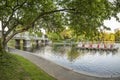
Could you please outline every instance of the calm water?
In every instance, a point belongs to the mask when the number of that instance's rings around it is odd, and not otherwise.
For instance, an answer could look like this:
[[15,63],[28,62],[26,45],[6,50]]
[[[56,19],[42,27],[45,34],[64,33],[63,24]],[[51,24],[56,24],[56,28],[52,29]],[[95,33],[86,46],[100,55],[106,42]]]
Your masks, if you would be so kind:
[[91,50],[93,51],[85,50],[79,50],[73,47],[56,46],[55,47],[45,46],[47,47],[43,47],[38,50],[35,51],[36,55],[41,56],[54,62],[58,64],[63,65],[66,67],[72,68],[74,70],[78,72],[86,73],[91,75],[104,76],[109,76],[107,77],[116,76],[120,76],[120,49],[117,51],[112,52],[108,51],[95,51]]

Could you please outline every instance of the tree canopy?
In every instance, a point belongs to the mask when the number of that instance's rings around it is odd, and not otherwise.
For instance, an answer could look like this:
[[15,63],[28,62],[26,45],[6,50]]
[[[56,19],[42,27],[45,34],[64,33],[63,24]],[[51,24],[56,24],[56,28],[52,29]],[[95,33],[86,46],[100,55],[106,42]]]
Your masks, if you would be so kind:
[[[75,33],[78,35],[83,34],[93,36],[97,34],[100,27],[102,26],[107,29],[107,28],[108,27],[104,26],[103,21],[106,19],[110,19],[112,15],[113,16],[116,17],[117,20],[119,20],[119,16],[118,18],[116,14],[120,12],[120,0],[115,0],[111,2],[111,0],[0,0],[0,20],[2,23],[2,33],[1,44],[6,44],[15,34],[26,31],[32,28],[37,29],[44,28],[46,31],[51,32],[58,32],[64,29],[65,27],[63,26],[68,26],[71,28],[69,29],[74,29]],[[7,32],[6,30],[5,32],[5,28],[8,28]]]

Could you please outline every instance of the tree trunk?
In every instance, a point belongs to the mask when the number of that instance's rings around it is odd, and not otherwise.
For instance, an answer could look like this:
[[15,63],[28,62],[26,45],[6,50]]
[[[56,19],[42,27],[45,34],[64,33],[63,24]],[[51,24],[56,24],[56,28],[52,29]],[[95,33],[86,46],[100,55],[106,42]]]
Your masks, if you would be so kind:
[[5,39],[0,39],[0,54],[5,53],[6,53],[6,49],[4,48],[6,48],[6,44],[4,40]]

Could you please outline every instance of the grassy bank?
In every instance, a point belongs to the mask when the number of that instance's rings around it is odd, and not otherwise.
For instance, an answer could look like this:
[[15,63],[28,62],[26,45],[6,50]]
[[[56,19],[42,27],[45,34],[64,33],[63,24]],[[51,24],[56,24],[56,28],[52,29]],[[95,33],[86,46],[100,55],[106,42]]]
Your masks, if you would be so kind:
[[20,56],[11,54],[5,54],[1,56],[0,57],[0,80],[55,80],[54,78],[48,75],[48,74],[43,71],[38,67],[26,59]]

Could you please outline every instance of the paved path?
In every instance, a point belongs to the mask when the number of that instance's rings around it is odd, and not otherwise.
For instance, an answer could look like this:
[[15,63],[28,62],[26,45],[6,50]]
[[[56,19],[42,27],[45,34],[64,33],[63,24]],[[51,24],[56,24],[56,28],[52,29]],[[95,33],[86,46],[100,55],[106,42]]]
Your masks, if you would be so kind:
[[58,80],[120,80],[120,77],[116,78],[104,78],[96,77],[85,75],[75,72],[71,70],[58,65],[54,63],[43,58],[39,56],[37,56],[32,53],[28,52],[15,49],[11,49],[10,47],[9,51],[16,54],[20,55],[26,58],[35,64],[49,74],[54,77]]

